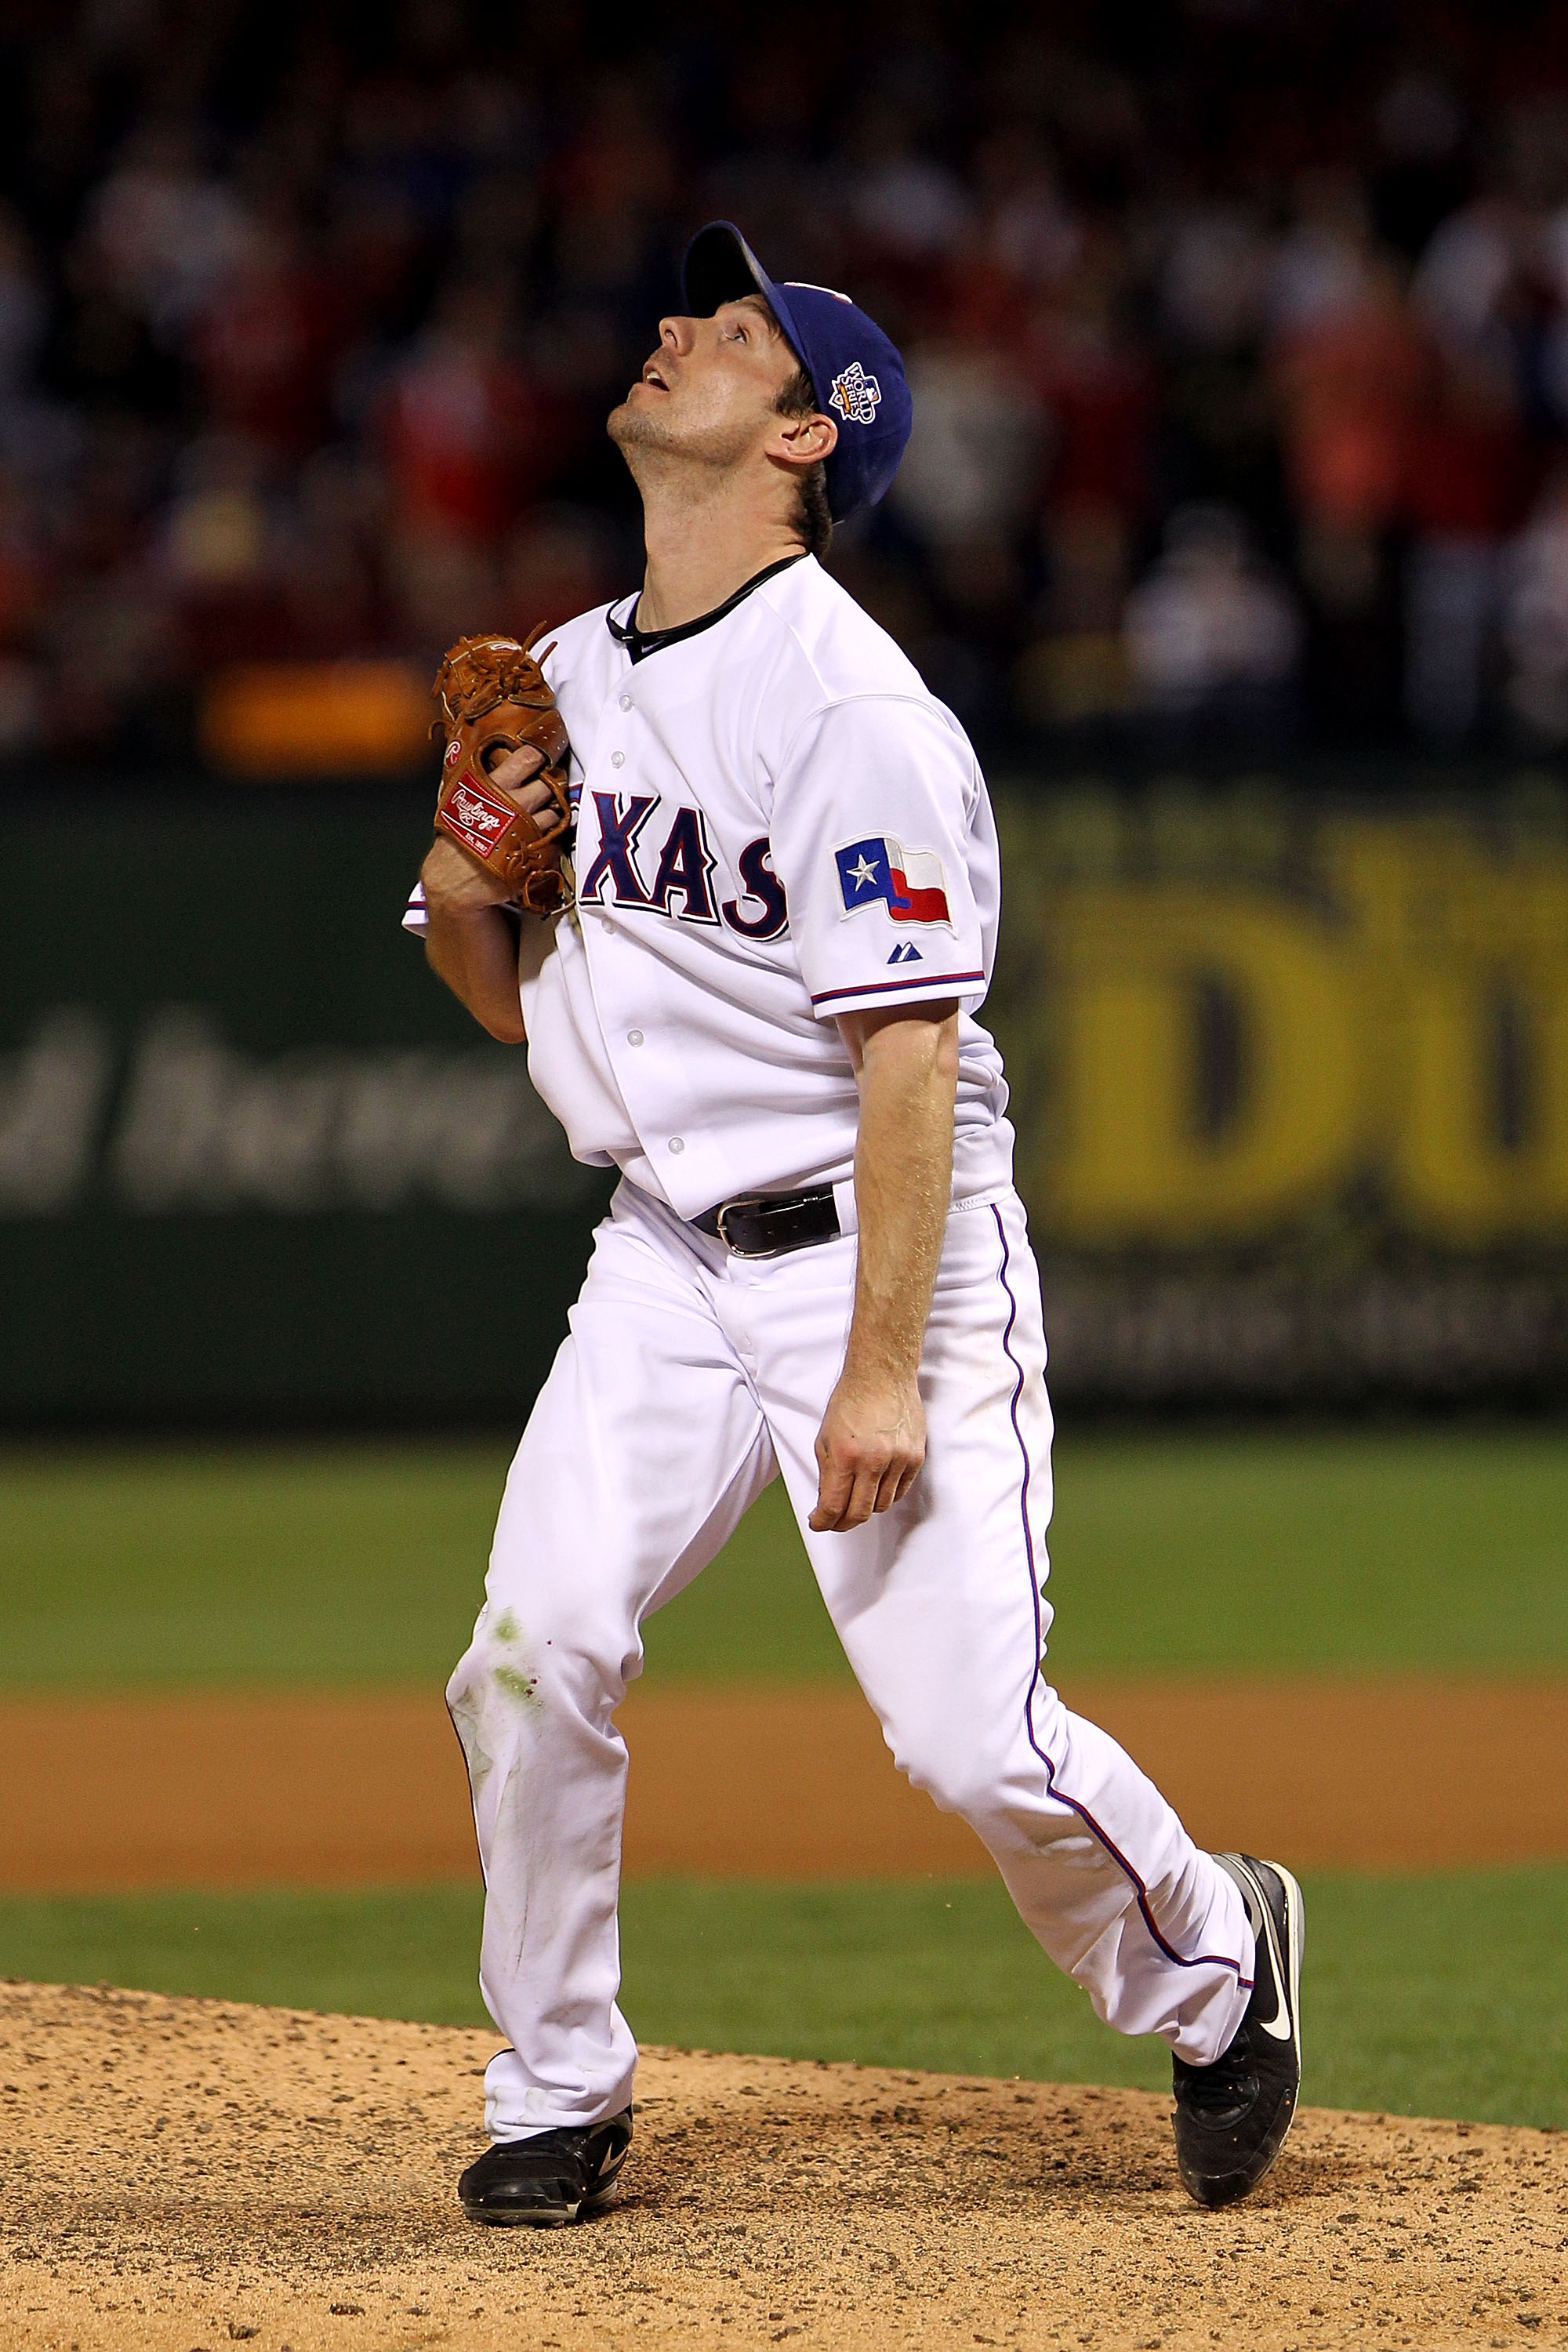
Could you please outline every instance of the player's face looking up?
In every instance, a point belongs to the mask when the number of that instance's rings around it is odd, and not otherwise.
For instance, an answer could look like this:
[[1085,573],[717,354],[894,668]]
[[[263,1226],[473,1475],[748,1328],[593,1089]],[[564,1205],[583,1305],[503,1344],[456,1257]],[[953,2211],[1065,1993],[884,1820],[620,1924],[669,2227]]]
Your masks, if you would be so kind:
[[624,402],[612,412],[607,427],[641,488],[673,488],[673,476],[687,475],[694,495],[710,496],[716,477],[751,478],[759,488],[773,487],[782,503],[795,499],[794,476],[829,457],[838,437],[833,419],[820,414],[781,415],[778,399],[799,372],[799,361],[761,297],[748,297],[723,304],[711,318],[668,317],[660,322],[660,342]]

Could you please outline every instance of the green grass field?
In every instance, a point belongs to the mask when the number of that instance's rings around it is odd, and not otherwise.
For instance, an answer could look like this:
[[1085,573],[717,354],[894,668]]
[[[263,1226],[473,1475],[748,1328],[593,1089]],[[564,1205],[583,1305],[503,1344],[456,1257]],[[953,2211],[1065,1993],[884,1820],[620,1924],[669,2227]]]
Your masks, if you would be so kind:
[[[1058,1450],[1052,1654],[1058,1671],[1568,1670],[1568,1433],[1436,1429],[1404,1434],[1310,1433],[1071,1438]],[[339,1445],[14,1452],[0,1455],[0,1680],[14,1689],[226,1683],[438,1684],[468,1638],[507,1457],[502,1446]],[[1110,2036],[1037,1956],[997,1886],[923,1882],[825,1887],[642,1882],[627,1887],[625,1945],[629,2013],[647,2040],[1067,2079],[1163,2083],[1162,2050]],[[1310,1883],[1309,2098],[1333,2104],[1568,2125],[1568,1864],[1419,1881],[1325,1876]],[[381,1895],[0,1899],[0,1974],[132,1984],[475,2023],[475,1892],[452,1887]],[[649,1625],[647,1666],[654,1679],[813,1679],[846,1671],[776,1486],[707,1575]]]
[[[795,1886],[676,1881],[628,1883],[623,1906],[624,2005],[641,2040],[975,2074],[1169,2088],[1169,2056],[1156,2040],[1126,2041],[1098,2023],[1084,1997],[1041,1958],[998,1885],[964,1880]],[[1568,2019],[1562,1944],[1568,1872],[1539,1869],[1401,1880],[1318,1874],[1306,1880],[1309,1922],[1304,1998],[1305,2097],[1316,2104],[1568,2126]],[[115,1899],[0,1898],[0,1969],[37,1979],[120,1983],[314,2008],[483,2025],[475,1983],[478,1891],[445,1887],[337,1895],[174,1895]]]
[[[1365,1669],[1534,1670],[1568,1664],[1568,1433],[1435,1430],[1405,1435],[1278,1434],[1070,1439],[1058,1449],[1052,1652],[1060,1670]],[[363,1684],[442,1679],[467,1641],[508,1457],[501,1446],[343,1446],[0,1454],[0,1678],[13,1685],[70,1683],[113,1685],[253,1680]],[[648,1627],[649,1672],[709,1680],[816,1678],[847,1672],[776,1485],[717,1562]]]

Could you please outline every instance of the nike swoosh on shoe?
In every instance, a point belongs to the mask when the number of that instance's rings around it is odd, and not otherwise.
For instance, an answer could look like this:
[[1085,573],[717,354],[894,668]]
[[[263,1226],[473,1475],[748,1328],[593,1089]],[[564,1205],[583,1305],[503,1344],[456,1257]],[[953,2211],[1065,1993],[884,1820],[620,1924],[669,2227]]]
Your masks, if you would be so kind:
[[1276,2014],[1272,2020],[1258,2020],[1261,2030],[1275,2038],[1287,2042],[1293,2038],[1293,2026],[1283,1988],[1284,1975],[1282,1961],[1271,1912],[1266,1904],[1264,1910],[1271,1968],[1274,1973],[1278,2004]]
[[[1267,1941],[1273,1982],[1276,1990],[1277,2010],[1272,2020],[1256,2020],[1261,2030],[1275,2039],[1289,2042],[1293,2039],[1294,2030],[1287,1991],[1288,1977],[1271,1906],[1260,1891],[1258,1900]],[[1289,1891],[1287,1887],[1287,1916],[1289,1919]],[[1254,1922],[1255,1938],[1258,1926]]]

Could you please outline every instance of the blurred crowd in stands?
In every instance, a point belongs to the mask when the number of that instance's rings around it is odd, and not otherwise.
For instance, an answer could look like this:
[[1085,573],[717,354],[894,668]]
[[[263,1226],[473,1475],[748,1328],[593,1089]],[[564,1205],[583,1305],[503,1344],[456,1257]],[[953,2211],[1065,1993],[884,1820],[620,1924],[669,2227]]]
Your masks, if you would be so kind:
[[741,10],[342,0],[10,0],[0,38],[0,756],[159,764],[186,757],[201,682],[234,662],[398,651],[424,664],[459,631],[559,617],[637,583],[636,507],[602,423],[652,346],[686,233],[710,215],[737,218],[774,274],[846,286],[902,344],[916,397],[915,437],[887,507],[840,532],[834,564],[983,740],[1016,745],[1148,744],[1169,750],[1568,744],[1568,22],[1561,9],[1396,0],[1189,0],[1182,5],[879,5],[758,22]]

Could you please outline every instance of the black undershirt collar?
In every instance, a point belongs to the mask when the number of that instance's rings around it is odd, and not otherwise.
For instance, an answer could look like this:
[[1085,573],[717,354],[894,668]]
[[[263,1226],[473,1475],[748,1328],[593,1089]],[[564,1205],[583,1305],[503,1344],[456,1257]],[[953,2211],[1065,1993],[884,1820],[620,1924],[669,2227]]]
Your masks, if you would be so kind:
[[759,586],[804,559],[806,550],[771,563],[740,587],[717,608],[685,624],[657,631],[642,631],[632,622],[617,622],[612,607],[605,615],[611,635],[626,647],[634,665],[651,654],[699,634],[722,620]]

